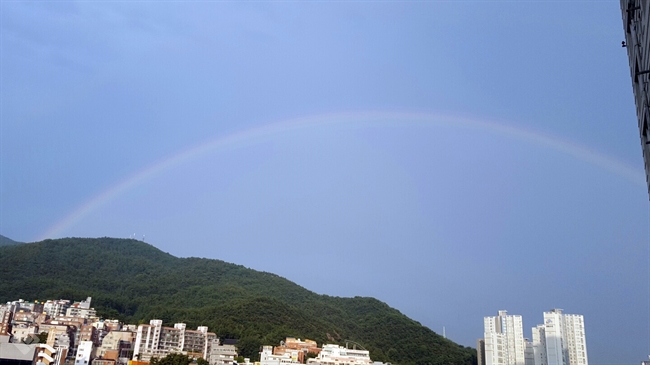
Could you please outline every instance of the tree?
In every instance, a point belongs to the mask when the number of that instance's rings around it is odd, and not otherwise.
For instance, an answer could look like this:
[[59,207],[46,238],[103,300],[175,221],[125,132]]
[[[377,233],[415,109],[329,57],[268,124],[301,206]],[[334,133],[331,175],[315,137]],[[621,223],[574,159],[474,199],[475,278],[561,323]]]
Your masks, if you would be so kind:
[[160,359],[155,358],[151,358],[150,365],[188,365],[193,361],[189,356],[178,353],[172,353]]

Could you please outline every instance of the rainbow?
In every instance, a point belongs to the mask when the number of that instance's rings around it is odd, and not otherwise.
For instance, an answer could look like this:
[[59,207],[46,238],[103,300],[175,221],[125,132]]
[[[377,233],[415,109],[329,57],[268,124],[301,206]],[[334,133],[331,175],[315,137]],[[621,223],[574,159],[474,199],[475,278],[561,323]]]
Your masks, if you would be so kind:
[[248,129],[212,139],[155,162],[139,172],[126,178],[88,200],[44,232],[39,240],[59,237],[67,230],[93,211],[137,185],[149,180],[160,173],[174,168],[207,153],[230,149],[258,141],[263,138],[291,131],[331,125],[343,125],[368,126],[385,125],[398,126],[402,125],[445,126],[485,131],[532,143],[553,150],[558,151],[583,161],[594,165],[637,184],[645,185],[645,175],[643,171],[628,165],[616,159],[588,148],[555,136],[521,128],[506,124],[464,117],[427,113],[385,112],[365,112],[361,113],[350,113],[328,114],[285,120]]

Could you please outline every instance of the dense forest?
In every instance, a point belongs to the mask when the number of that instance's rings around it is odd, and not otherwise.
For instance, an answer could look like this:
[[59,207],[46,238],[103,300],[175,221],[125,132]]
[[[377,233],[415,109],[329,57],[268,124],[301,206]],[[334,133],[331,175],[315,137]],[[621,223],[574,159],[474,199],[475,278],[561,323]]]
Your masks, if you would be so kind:
[[401,364],[476,364],[476,353],[474,349],[458,345],[440,336],[380,301],[366,297],[344,298],[316,294],[274,274],[257,271],[218,260],[199,258],[177,258],[141,241],[109,238],[90,239],[82,238],[68,238],[24,244],[0,246],[0,302],[21,298],[27,300],[66,299],[80,300],[90,296],[99,315],[105,318],[116,318],[129,323],[145,323],[154,318],[162,319],[166,325],[184,321],[190,329],[204,324],[221,338],[237,338],[239,354],[256,359],[261,345],[274,345],[287,336],[314,339],[320,344],[324,342],[345,344],[345,340],[355,341],[369,350],[373,360]]

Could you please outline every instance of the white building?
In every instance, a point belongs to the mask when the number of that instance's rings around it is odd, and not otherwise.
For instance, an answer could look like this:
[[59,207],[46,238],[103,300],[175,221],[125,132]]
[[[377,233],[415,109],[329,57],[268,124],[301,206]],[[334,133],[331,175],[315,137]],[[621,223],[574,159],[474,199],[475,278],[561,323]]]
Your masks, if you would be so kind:
[[75,365],[89,365],[93,357],[93,347],[94,345],[92,341],[80,341],[80,342],[77,348],[77,353],[75,357]]
[[150,321],[150,325],[139,325],[137,330],[134,348],[133,359],[144,361],[149,361],[151,357],[156,357],[161,358],[170,353],[181,352],[183,346],[179,343],[181,332],[177,329],[168,330],[163,333],[162,320],[155,319]]
[[484,365],[526,365],[525,359],[526,345],[523,335],[523,324],[521,315],[508,315],[506,310],[500,310],[497,316],[489,317],[484,317],[484,348],[485,354]]
[[535,365],[534,348],[532,343],[528,339],[524,339],[525,345],[525,365]]
[[216,335],[208,331],[208,327],[202,326],[195,330],[186,330],[186,323],[177,323],[173,327],[163,327],[161,320],[154,319],[150,321],[150,325],[139,325],[137,329],[133,355],[133,359],[144,361],[148,361],[153,357],[161,358],[166,356],[171,353],[181,353],[197,357],[207,358],[209,353],[209,345],[212,340],[216,339]]
[[78,317],[88,319],[97,317],[95,309],[90,307],[91,301],[91,297],[87,297],[85,301],[75,303],[66,309],[66,317]]
[[52,318],[61,316],[65,316],[67,310],[71,304],[69,300],[59,299],[61,300],[49,300],[44,303],[44,312]]
[[536,326],[533,330],[533,345],[535,356],[535,365],[588,365],[584,324],[584,319],[582,315],[567,314],[563,314],[561,309],[554,309],[548,312],[544,312],[544,324]]
[[300,364],[296,356],[295,358],[288,353],[280,355],[274,355],[272,350],[272,346],[263,346],[262,351],[260,354],[260,365],[270,365],[293,364]]
[[534,365],[548,365],[546,353],[546,338],[545,329],[544,325],[539,325],[532,329],[532,343],[534,355]]
[[307,361],[307,364],[318,365],[369,365],[373,363],[369,355],[369,351],[366,350],[352,349],[333,344],[325,344],[316,358],[312,358]]

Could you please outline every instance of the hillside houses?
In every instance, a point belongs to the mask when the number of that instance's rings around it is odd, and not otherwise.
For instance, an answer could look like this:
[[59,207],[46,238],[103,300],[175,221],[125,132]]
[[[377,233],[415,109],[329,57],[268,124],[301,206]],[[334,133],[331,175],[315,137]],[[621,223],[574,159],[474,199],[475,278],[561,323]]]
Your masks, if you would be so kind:
[[98,318],[96,312],[91,306],[91,297],[83,301],[72,303],[68,300],[49,300],[45,302],[30,302],[19,300],[0,305],[0,363],[10,363],[14,365],[146,365],[154,358],[162,358],[170,354],[182,354],[196,360],[202,358],[212,365],[231,365],[239,363],[259,365],[302,364],[321,365],[360,365],[381,364],[372,362],[368,350],[349,349],[335,344],[324,344],[321,349],[315,341],[298,339],[289,337],[276,346],[268,345],[261,348],[259,361],[253,363],[239,357],[234,343],[222,343],[215,333],[209,331],[205,325],[194,329],[188,329],[185,323],[176,323],[172,326],[164,326],[161,319],[153,319],[147,324],[125,324],[115,320],[105,320]]

